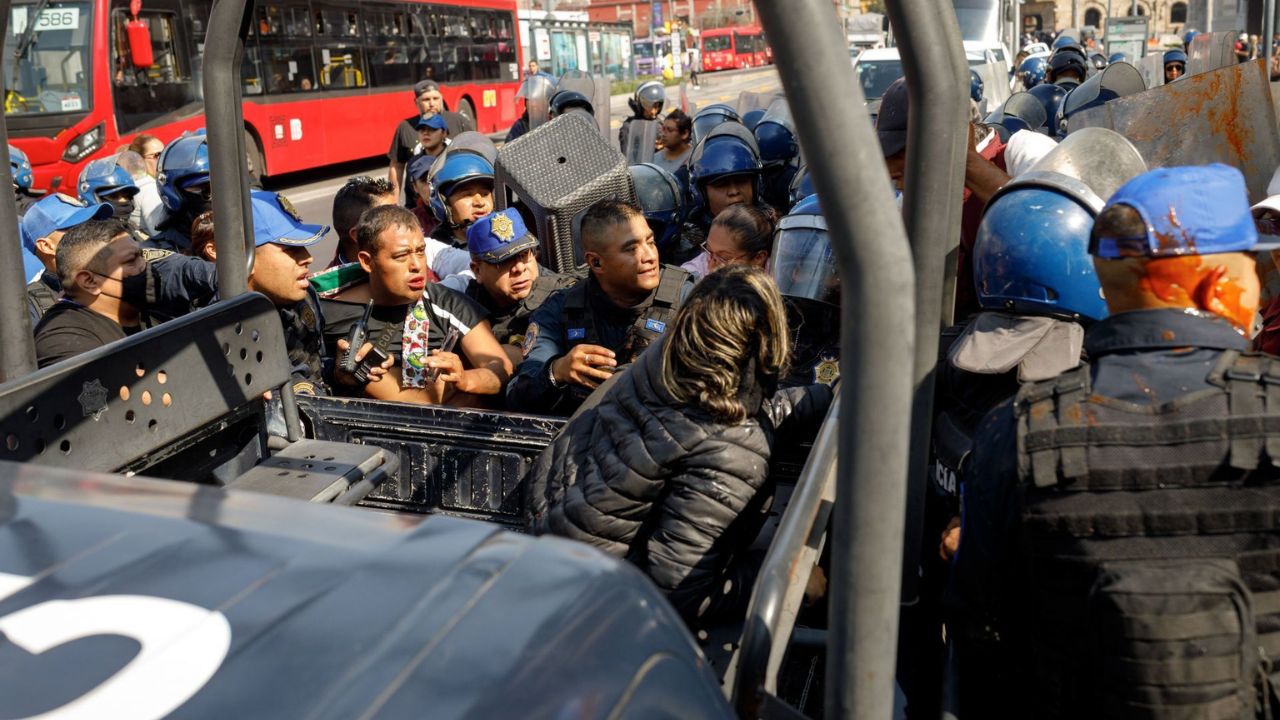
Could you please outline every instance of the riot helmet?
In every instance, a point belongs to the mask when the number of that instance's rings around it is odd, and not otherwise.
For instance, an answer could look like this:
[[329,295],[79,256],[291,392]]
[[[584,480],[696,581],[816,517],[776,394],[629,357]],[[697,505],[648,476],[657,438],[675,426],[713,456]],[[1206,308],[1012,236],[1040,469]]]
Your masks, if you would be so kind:
[[516,97],[524,100],[528,126],[530,130],[537,128],[548,119],[548,108],[550,97],[555,94],[556,86],[554,79],[540,72],[525,79],[518,90]]
[[573,90],[560,90],[551,97],[549,105],[549,118],[553,119],[574,110],[583,112],[594,117],[594,109],[589,99],[581,93]]
[[1024,60],[1017,70],[1017,76],[1021,81],[1024,89],[1030,89],[1039,85],[1045,81],[1048,66],[1044,58],[1040,57],[1032,57]]
[[209,184],[209,164],[207,142],[204,129],[185,134],[165,146],[158,161],[158,173],[157,182],[163,203],[170,214],[187,213],[192,219],[210,208],[210,193],[199,188],[207,188]]
[[789,202],[789,207],[794,207],[803,199],[816,193],[811,176],[806,165],[802,165],[793,178],[789,186],[788,196]]
[[1163,58],[1164,78],[1166,83],[1172,82],[1186,75],[1187,57],[1186,53],[1180,50],[1171,50],[1164,53]]
[[840,303],[840,282],[834,256],[828,236],[826,223],[820,207],[817,194],[802,198],[779,222],[769,263],[771,272],[782,295],[816,301],[838,307]]
[[1049,82],[1061,85],[1069,89],[1078,85],[1089,77],[1090,65],[1082,50],[1074,46],[1068,46],[1054,52],[1049,58],[1046,78]]
[[726,104],[713,104],[698,111],[694,116],[692,122],[692,131],[690,141],[695,147],[714,128],[720,124],[729,121],[741,124],[741,118],[735,110]]
[[1085,128],[1071,135],[1023,174],[1000,189],[989,202],[976,236],[973,257],[974,278],[980,305],[986,309],[1082,320],[1099,320],[1108,314],[1088,248],[1093,222],[1108,198],[1119,186],[1147,169],[1138,151],[1122,135],[1102,128]]
[[969,90],[971,100],[976,103],[981,103],[984,96],[984,82],[978,73],[970,68],[970,85]]
[[10,144],[9,150],[11,173],[15,191],[29,192],[33,183],[33,173],[31,164],[27,155],[20,149]]
[[1101,53],[1095,52],[1091,54],[1089,59],[1095,70],[1100,71],[1104,70],[1109,65],[1107,58]]
[[656,119],[663,109],[665,102],[665,87],[661,82],[654,80],[642,83],[628,101],[635,117],[643,119]]
[[653,163],[634,164],[628,168],[635,190],[638,202],[647,221],[654,233],[655,239],[660,251],[671,245],[680,233],[684,212],[684,194],[679,182],[670,172]]
[[1067,93],[1066,89],[1059,85],[1049,83],[1045,83],[1032,88],[1027,92],[1041,102],[1046,114],[1046,133],[1056,138],[1058,126],[1057,121],[1060,106]]
[[989,123],[997,124],[1008,130],[1010,135],[1021,130],[1039,131],[1047,123],[1047,115],[1040,100],[1028,92],[1019,92],[1010,96],[1001,107],[988,119]]
[[[78,197],[85,203],[92,204],[107,203],[111,205],[117,218],[127,219],[134,212],[134,198],[140,191],[126,165],[130,164],[136,167],[143,161],[136,153],[127,150],[118,155],[93,161],[87,164],[81,173],[77,185]],[[132,155],[138,161],[133,163],[121,160],[124,154]]]
[[1074,37],[1066,35],[1062,35],[1055,39],[1051,47],[1051,50],[1055,51],[1060,48],[1078,44]]
[[708,184],[734,176],[751,176],[754,202],[759,202],[763,199],[762,166],[759,149],[753,135],[740,122],[727,122],[716,125],[694,149],[688,162],[689,174],[689,213],[695,221],[707,223],[711,221],[706,193]]
[[1189,30],[1184,33],[1183,39],[1184,49],[1189,51],[1189,47],[1195,37],[1199,35],[1199,32],[1195,30]]
[[439,157],[428,172],[427,178],[431,188],[430,206],[435,217],[442,222],[446,222],[452,227],[469,224],[470,220],[465,218],[455,223],[448,200],[455,187],[472,180],[487,179],[492,185],[494,178],[494,168],[492,163],[481,154],[468,150],[457,150],[450,148]]
[[1108,68],[1069,92],[1060,105],[1058,122],[1056,129],[1059,139],[1069,133],[1069,119],[1076,113],[1100,106],[1114,99],[1144,91],[1146,87],[1140,72],[1133,66],[1127,63],[1119,63]]
[[799,146],[794,130],[794,126],[787,102],[783,99],[777,99],[771,103],[754,129],[753,134],[758,147],[762,163],[766,165],[784,164],[795,160],[799,155]]
[[1109,64],[1112,64],[1120,62],[1130,62],[1128,55],[1122,52],[1112,53],[1107,59]]
[[754,131],[760,121],[765,114],[765,110],[761,108],[757,108],[746,112],[742,116],[742,123],[749,129]]

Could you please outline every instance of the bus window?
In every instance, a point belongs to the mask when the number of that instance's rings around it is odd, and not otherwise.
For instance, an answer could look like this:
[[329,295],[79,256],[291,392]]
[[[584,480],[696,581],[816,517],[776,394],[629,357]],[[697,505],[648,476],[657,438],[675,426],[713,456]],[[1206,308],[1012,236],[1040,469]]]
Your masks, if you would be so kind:
[[703,52],[717,52],[730,50],[732,42],[730,36],[726,35],[711,36],[703,39]]
[[438,11],[443,24],[443,31],[439,41],[441,46],[443,74],[437,74],[433,79],[443,82],[456,82],[469,80],[470,48],[470,41],[467,14],[466,9],[442,7]]
[[178,35],[178,16],[175,12],[144,11],[137,16],[148,28],[154,63],[145,69],[133,66],[124,28],[131,17],[124,8],[116,8],[111,13],[113,88],[117,125],[121,133],[127,132],[164,114],[164,108],[179,108],[197,101],[198,91],[191,72],[191,62]]
[[496,13],[488,10],[470,10],[469,15],[471,68],[470,69],[470,79],[480,81],[499,79],[497,41],[495,31]]
[[[90,66],[89,43],[92,25],[91,8],[87,2],[47,2],[38,18],[34,18],[35,2],[15,2],[10,10],[9,26],[4,45],[3,68],[6,89],[5,110],[7,115],[73,112],[84,112],[90,109]],[[36,25],[25,48],[19,48],[32,19]],[[20,52],[15,73],[14,56]]]
[[[251,58],[258,68],[259,76],[257,84],[261,92],[272,94],[310,91],[317,88],[317,74],[312,62],[311,41],[314,28],[314,19],[304,5],[265,4],[257,6],[255,29],[258,43],[246,48],[246,58]],[[247,77],[244,82],[247,87],[251,84]]]
[[415,80],[411,56],[413,52],[411,45],[412,37],[411,25],[405,8],[394,6],[364,5],[363,13],[367,41],[366,48],[373,86],[381,87],[412,84]]

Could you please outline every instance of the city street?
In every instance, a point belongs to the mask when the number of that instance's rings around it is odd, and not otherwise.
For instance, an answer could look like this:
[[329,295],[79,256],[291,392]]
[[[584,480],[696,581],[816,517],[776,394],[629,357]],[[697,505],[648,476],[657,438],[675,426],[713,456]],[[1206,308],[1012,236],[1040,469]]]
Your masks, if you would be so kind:
[[[385,157],[377,157],[300,173],[296,173],[268,179],[266,189],[282,192],[288,197],[306,221],[327,224],[331,222],[331,207],[333,195],[348,177],[361,174],[385,175],[387,166]],[[700,107],[719,102],[735,104],[741,92],[768,93],[779,89],[779,79],[776,71],[771,67],[755,69],[702,74],[700,89],[688,88],[689,101]],[[313,249],[317,268],[332,259],[336,240],[331,230],[327,238]],[[612,125],[616,129],[629,112],[626,95],[614,95],[611,104]],[[676,107],[679,91],[678,86],[667,89],[668,108]],[[406,95],[406,106],[410,101]]]

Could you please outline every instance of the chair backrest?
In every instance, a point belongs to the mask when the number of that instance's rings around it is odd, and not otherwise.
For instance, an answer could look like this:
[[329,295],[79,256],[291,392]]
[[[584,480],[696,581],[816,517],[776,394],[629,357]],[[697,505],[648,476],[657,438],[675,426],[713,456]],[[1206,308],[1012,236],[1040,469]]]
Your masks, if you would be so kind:
[[117,471],[255,402],[260,402],[264,392],[284,384],[289,378],[289,363],[281,322],[273,304],[262,295],[251,293],[224,301],[159,326],[0,385],[0,459],[98,471]]

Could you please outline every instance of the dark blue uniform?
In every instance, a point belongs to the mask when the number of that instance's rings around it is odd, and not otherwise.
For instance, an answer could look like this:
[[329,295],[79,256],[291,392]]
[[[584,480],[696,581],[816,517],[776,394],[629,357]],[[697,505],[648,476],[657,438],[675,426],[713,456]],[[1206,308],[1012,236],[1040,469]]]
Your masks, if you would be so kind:
[[[980,424],[961,484],[962,527],[960,548],[955,560],[947,599],[950,632],[973,651],[962,654],[960,663],[966,668],[962,690],[967,699],[993,693],[1005,698],[1015,689],[1019,669],[1015,665],[1029,657],[1018,627],[1021,619],[1034,610],[1025,588],[1022,517],[1024,492],[1018,468],[1018,424],[1013,401],[1005,401],[989,413]],[[1091,403],[1116,401],[1152,410],[1202,391],[1220,389],[1208,380],[1225,351],[1248,351],[1248,342],[1227,320],[1177,309],[1125,312],[1098,322],[1086,333],[1085,348],[1090,361]]]

